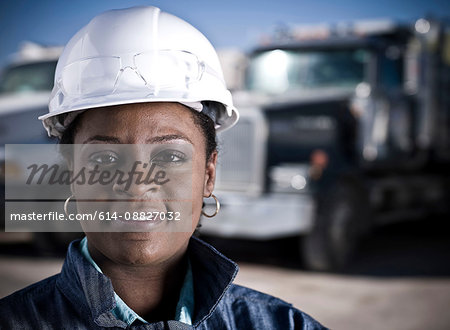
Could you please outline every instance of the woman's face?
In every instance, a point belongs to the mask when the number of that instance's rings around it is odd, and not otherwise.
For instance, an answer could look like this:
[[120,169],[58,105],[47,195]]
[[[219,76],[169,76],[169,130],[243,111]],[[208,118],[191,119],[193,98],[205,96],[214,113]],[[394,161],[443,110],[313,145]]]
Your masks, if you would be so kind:
[[[106,224],[114,226],[114,231],[103,230],[98,232],[90,231],[89,223],[82,221],[83,229],[88,237],[89,247],[95,254],[99,253],[113,262],[130,265],[147,265],[166,262],[183,254],[200,218],[203,197],[209,195],[213,191],[215,177],[216,153],[206,163],[205,145],[206,141],[201,130],[195,125],[191,110],[178,103],[141,103],[89,110],[81,114],[74,138],[74,156],[71,166],[75,173],[92,170],[96,165],[98,170],[105,169],[114,174],[119,170],[125,174],[121,184],[116,180],[101,185],[75,184],[71,187],[77,202],[77,213],[93,213],[92,205],[100,201],[101,210],[122,217],[124,221],[116,221]],[[126,221],[125,216],[133,220],[144,219],[134,216],[143,212],[146,216],[160,212],[175,215],[177,211],[181,211],[181,221]],[[133,165],[135,173],[144,173],[139,184],[137,178],[126,182]],[[141,180],[148,174],[152,164],[155,164],[148,181]],[[83,198],[95,203],[82,202]]]

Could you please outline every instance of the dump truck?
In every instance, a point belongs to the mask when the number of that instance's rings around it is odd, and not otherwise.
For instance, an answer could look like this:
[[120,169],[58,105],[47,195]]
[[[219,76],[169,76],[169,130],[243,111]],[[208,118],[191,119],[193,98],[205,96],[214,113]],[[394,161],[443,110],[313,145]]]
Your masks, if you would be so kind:
[[299,238],[300,257],[310,270],[335,271],[347,265],[363,238],[377,226],[402,220],[406,227],[409,221],[425,217],[432,222],[434,216],[450,213],[450,33],[448,21],[426,18],[410,23],[399,23],[387,20],[361,21],[341,24],[286,28],[280,30],[248,55],[243,89],[234,93],[234,101],[241,114],[240,122],[231,130],[220,134],[220,152],[215,194],[219,197],[222,207],[214,220],[203,219],[202,234],[224,237],[264,240],[295,236]]

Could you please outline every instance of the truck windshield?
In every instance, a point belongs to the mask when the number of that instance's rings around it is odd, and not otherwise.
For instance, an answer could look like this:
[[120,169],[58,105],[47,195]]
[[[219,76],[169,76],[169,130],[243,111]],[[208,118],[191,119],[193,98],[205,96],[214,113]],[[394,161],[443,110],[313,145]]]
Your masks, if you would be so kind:
[[277,49],[259,53],[251,59],[246,78],[246,83],[247,89],[274,94],[279,94],[289,90],[302,89],[335,88],[344,88],[353,87],[364,80],[364,71],[368,57],[368,52],[362,49],[340,50],[309,51],[301,50],[285,50]]
[[51,91],[53,84],[53,79],[56,66],[56,61],[45,61],[47,62],[31,63],[9,67],[4,71],[0,80],[0,94],[11,93],[33,92],[36,91]]

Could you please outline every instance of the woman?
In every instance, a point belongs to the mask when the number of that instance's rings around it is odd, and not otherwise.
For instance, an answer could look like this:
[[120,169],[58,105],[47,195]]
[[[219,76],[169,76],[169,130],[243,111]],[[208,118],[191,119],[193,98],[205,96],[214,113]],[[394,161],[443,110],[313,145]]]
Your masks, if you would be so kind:
[[[61,273],[19,291],[0,301],[0,325],[8,329],[92,329],[115,328],[148,329],[256,329],[323,328],[315,320],[281,300],[231,283],[237,272],[237,265],[197,238],[191,237],[198,224],[202,211],[203,198],[214,197],[217,213],[220,205],[213,193],[217,161],[216,132],[231,127],[239,117],[224,83],[220,66],[214,49],[203,35],[187,23],[154,7],[139,7],[107,12],[96,17],[70,40],[59,60],[55,76],[55,84],[49,104],[49,113],[41,117],[49,134],[58,137],[63,145],[74,145],[72,149],[63,152],[74,175],[84,168],[97,169],[97,179],[126,172],[128,178],[120,176],[103,184],[88,185],[78,180],[71,185],[72,195],[66,200],[65,211],[70,214],[70,204],[76,204],[76,212],[93,214],[95,208],[110,216],[115,215],[115,221],[82,223],[86,238],[71,244]],[[167,216],[178,212],[181,221],[156,218],[155,214]],[[151,179],[145,182],[134,179],[152,168]]]

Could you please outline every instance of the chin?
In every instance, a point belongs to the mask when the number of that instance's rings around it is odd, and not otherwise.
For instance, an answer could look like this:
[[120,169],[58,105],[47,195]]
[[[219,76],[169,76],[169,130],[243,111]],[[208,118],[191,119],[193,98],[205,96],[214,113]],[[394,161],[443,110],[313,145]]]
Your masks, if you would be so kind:
[[103,244],[102,253],[115,262],[125,265],[149,265],[164,262],[184,252],[190,237],[191,233],[173,232],[127,232],[125,233],[110,233],[108,241]]

